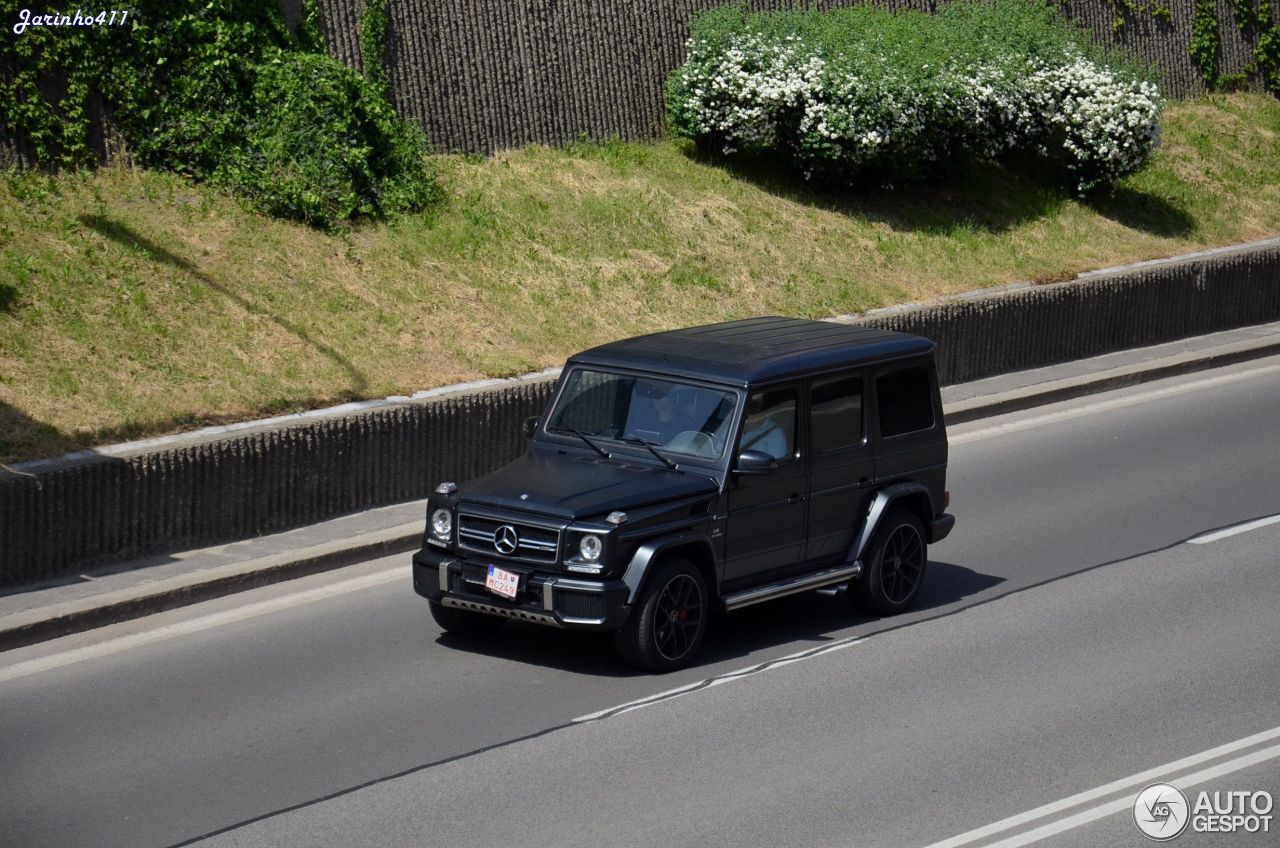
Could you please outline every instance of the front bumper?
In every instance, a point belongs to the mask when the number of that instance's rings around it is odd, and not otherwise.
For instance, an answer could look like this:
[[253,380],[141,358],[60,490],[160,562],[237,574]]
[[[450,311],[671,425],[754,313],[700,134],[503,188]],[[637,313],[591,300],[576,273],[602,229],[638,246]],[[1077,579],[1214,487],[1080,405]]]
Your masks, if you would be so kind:
[[500,567],[521,575],[519,592],[514,600],[508,600],[484,589],[484,575],[489,563],[425,549],[413,554],[413,588],[420,595],[449,607],[569,629],[611,630],[622,626],[629,612],[627,601],[629,589],[621,580],[586,580],[539,572],[527,567],[505,563]]

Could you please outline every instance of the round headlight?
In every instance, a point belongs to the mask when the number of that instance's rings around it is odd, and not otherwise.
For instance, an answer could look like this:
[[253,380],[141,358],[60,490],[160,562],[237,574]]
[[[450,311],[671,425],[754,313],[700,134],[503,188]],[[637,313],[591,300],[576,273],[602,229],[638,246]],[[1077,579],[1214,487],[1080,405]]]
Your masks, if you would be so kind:
[[438,538],[446,540],[450,537],[452,526],[452,518],[449,509],[440,508],[435,510],[432,515],[431,521],[433,534]]
[[595,562],[599,560],[603,550],[603,544],[600,538],[595,535],[584,535],[580,541],[579,550],[582,559],[587,562]]

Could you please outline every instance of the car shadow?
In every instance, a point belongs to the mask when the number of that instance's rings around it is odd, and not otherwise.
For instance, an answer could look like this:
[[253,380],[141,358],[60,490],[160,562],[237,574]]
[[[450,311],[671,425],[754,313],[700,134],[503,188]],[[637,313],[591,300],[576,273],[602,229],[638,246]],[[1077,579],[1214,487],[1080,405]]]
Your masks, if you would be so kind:
[[[705,667],[786,645],[802,651],[847,637],[849,627],[866,625],[866,635],[900,626],[905,621],[897,617],[880,617],[853,610],[843,590],[818,590],[793,595],[728,614],[715,615],[693,668]],[[648,675],[624,665],[615,653],[611,634],[586,631],[565,631],[513,620],[491,637],[461,637],[443,632],[435,641],[443,647],[574,674],[619,678]],[[908,624],[917,624],[934,616],[918,616],[980,595],[1006,580],[947,562],[930,561],[927,582]]]
[[618,678],[644,676],[643,672],[624,666],[614,651],[612,634],[587,631],[570,631],[517,621],[510,621],[495,634],[477,637],[465,637],[443,632],[436,639],[437,644],[447,648],[518,663],[548,668],[573,674]]
[[[804,646],[815,647],[851,635],[843,632],[852,626],[870,627],[864,635],[900,626],[904,619],[894,616],[877,616],[852,608],[845,590],[821,590],[797,594],[721,616],[707,636],[699,656],[699,665],[716,663],[794,642],[798,651]],[[931,561],[925,586],[910,615],[916,617],[911,623],[919,623],[919,615],[974,597],[1004,582],[1005,578],[984,574],[947,562]]]

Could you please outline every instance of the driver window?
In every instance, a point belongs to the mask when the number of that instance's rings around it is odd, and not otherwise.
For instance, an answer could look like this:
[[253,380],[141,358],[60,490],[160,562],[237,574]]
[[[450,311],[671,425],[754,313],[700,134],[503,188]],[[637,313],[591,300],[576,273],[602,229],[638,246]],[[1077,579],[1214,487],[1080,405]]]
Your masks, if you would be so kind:
[[795,389],[776,389],[753,392],[749,399],[740,444],[739,451],[753,450],[762,452],[777,460],[790,460],[795,454],[796,393]]
[[616,410],[630,390],[630,380],[622,381],[609,374],[576,369],[571,376],[565,394],[566,400],[559,405],[547,427],[553,429],[559,428],[579,430],[590,435],[602,435],[611,433]]

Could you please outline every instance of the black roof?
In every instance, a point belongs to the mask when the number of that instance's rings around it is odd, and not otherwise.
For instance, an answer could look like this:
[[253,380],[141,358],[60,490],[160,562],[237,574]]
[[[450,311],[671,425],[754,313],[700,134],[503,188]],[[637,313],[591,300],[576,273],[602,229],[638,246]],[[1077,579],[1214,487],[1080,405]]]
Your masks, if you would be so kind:
[[645,370],[653,370],[743,385],[784,377],[803,372],[820,371],[927,353],[936,345],[922,337],[862,326],[773,316],[693,327],[629,338],[599,346],[573,356],[569,361]]

